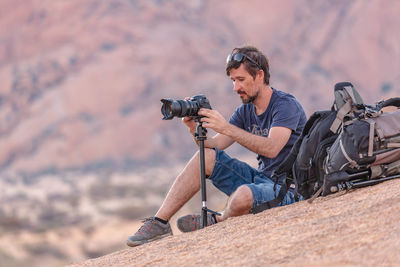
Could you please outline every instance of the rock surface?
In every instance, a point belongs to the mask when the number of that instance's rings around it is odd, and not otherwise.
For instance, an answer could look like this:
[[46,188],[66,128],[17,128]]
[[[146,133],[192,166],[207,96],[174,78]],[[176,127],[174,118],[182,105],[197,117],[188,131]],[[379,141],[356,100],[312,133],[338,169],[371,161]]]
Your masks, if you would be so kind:
[[265,211],[256,215],[248,215],[229,219],[223,222],[195,232],[174,236],[133,248],[129,248],[109,255],[70,265],[75,267],[82,266],[147,266],[151,265],[166,266],[190,266],[194,265],[209,266],[264,266],[268,265],[301,266],[342,266],[346,265],[373,266],[397,266],[400,259],[400,195],[400,180],[393,180],[374,186],[345,193],[341,192],[324,198],[318,198],[311,204],[305,201]]

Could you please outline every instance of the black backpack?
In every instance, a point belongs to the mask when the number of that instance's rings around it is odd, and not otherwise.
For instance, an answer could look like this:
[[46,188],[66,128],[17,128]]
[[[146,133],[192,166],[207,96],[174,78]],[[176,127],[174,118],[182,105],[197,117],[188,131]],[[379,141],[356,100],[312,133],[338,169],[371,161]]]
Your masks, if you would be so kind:
[[330,110],[315,112],[307,121],[301,135],[293,146],[291,151],[287,157],[277,168],[273,173],[271,178],[275,181],[275,193],[278,181],[285,177],[284,181],[278,194],[275,199],[261,204],[251,209],[251,213],[257,213],[270,208],[278,206],[282,201],[286,194],[289,188],[294,188],[296,200],[298,200],[298,193],[306,199],[317,196],[321,193],[325,174],[323,165],[329,148],[337,139],[341,124],[353,119],[363,111],[359,109],[364,107],[363,102],[359,94],[351,83],[347,82],[336,83],[334,90],[335,100]]

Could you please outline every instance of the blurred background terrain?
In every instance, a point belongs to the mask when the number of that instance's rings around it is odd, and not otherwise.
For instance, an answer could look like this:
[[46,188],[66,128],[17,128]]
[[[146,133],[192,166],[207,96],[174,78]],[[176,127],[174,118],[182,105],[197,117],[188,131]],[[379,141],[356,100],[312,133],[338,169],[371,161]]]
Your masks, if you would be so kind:
[[[351,81],[368,104],[400,95],[400,36],[397,29],[400,24],[400,2],[395,0],[371,1],[316,1],[308,0],[232,1],[94,0],[81,1],[75,0],[0,0],[0,266],[54,266],[103,255],[125,247],[125,238],[136,231],[142,217],[154,215],[174,178],[197,149],[181,120],[161,121],[160,99],[167,97],[178,99],[201,93],[209,98],[212,106],[228,118],[240,102],[224,69],[226,57],[234,47],[249,44],[257,46],[269,56],[271,71],[271,86],[290,93],[298,98],[309,116],[314,110],[329,109],[333,100],[333,86],[338,81]],[[228,153],[254,164],[255,155],[234,144]],[[209,186],[209,207],[218,209],[224,206],[224,197]],[[200,211],[200,202],[198,196],[179,213]]]

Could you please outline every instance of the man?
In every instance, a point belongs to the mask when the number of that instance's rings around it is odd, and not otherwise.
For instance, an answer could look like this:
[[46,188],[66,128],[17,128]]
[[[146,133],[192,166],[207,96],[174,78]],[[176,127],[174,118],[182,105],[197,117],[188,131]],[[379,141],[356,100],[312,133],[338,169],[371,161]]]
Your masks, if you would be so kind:
[[[227,59],[226,72],[233,82],[233,89],[240,97],[243,103],[232,115],[228,123],[217,110],[200,109],[198,114],[202,116],[203,127],[212,129],[218,133],[205,141],[205,158],[206,174],[215,186],[229,196],[226,206],[220,217],[209,213],[207,219],[209,225],[220,222],[230,217],[248,214],[251,208],[275,198],[274,189],[274,182],[269,178],[272,172],[288,154],[295,141],[300,135],[306,121],[306,117],[303,109],[297,100],[289,94],[277,90],[269,86],[269,64],[267,59],[256,47],[247,46],[239,48],[235,48]],[[127,239],[127,246],[136,246],[173,234],[168,221],[200,188],[200,176],[199,153],[196,153],[176,179],[155,217],[147,218],[136,234]],[[236,142],[257,154],[259,166],[257,170],[238,160],[230,158],[223,150]],[[177,223],[180,230],[184,232],[189,232],[202,228],[201,215],[187,215],[178,219]],[[190,133],[194,134],[197,124],[192,118],[188,117],[182,119],[189,129]],[[296,202],[293,192],[289,190],[280,205],[286,205]]]

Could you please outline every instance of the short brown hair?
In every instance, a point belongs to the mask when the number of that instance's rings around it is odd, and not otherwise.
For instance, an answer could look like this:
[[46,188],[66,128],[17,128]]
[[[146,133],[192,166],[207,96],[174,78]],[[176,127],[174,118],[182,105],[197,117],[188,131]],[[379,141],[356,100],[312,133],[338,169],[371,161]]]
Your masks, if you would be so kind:
[[240,63],[232,60],[226,63],[226,73],[229,77],[231,68],[239,68],[241,64],[244,64],[246,70],[255,80],[255,78],[260,66],[264,73],[264,84],[269,85],[270,76],[269,67],[269,63],[267,57],[260,51],[256,47],[250,46],[242,46],[244,47],[234,48],[232,51],[231,55],[238,54],[236,53],[241,53],[245,55],[255,61],[259,66],[257,66],[253,63],[247,59],[243,59],[245,60]]

